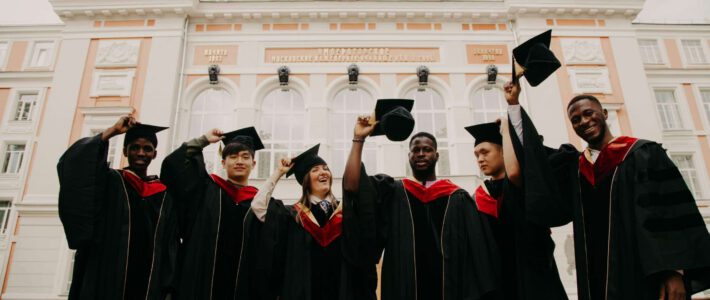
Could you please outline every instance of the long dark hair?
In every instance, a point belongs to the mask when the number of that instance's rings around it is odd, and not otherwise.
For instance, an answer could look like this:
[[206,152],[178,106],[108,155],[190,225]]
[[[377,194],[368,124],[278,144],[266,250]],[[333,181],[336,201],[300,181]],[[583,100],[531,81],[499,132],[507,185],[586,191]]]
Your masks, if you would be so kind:
[[[311,188],[310,190],[311,181],[310,174],[311,170],[320,165],[315,165],[305,174],[301,184],[302,188],[302,197],[298,200],[297,204],[299,204],[305,212],[309,212],[311,209],[311,203],[309,197],[311,194]],[[328,168],[328,172],[331,174],[328,195],[327,193],[326,198],[334,198],[334,195],[332,193],[332,173]],[[296,220],[300,224],[300,219],[297,215]]]

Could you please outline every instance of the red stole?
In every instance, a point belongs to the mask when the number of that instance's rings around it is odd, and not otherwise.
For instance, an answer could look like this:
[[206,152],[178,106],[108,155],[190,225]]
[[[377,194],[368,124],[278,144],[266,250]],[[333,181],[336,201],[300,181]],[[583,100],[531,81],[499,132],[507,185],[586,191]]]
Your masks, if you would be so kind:
[[246,186],[239,188],[215,174],[210,174],[214,182],[231,197],[235,204],[239,204],[239,203],[244,201],[253,199],[258,191],[257,187],[250,186]]
[[339,205],[337,209],[333,213],[327,223],[322,227],[319,226],[317,221],[310,211],[302,206],[303,205],[299,203],[294,206],[302,225],[306,231],[310,233],[314,240],[322,247],[326,247],[338,237],[342,234],[342,205]]
[[140,196],[144,198],[160,193],[166,190],[166,186],[159,181],[161,180],[158,179],[147,181],[142,180],[139,176],[132,172],[128,170],[124,170],[121,172],[125,181],[127,181]]
[[421,184],[415,181],[406,178],[402,180],[403,184],[406,190],[416,197],[420,201],[425,204],[442,197],[446,197],[450,195],[460,188],[448,179],[440,180],[436,182],[428,188]]
[[477,205],[479,211],[487,214],[496,218],[498,218],[499,212],[499,206],[502,195],[497,198],[492,197],[482,183],[475,191],[475,201]]
[[603,176],[614,170],[617,166],[623,162],[632,147],[634,146],[638,139],[625,136],[621,136],[614,139],[602,149],[596,161],[593,164],[586,156],[584,151],[581,156],[580,154],[579,165],[580,172],[588,182],[592,185],[601,180]]

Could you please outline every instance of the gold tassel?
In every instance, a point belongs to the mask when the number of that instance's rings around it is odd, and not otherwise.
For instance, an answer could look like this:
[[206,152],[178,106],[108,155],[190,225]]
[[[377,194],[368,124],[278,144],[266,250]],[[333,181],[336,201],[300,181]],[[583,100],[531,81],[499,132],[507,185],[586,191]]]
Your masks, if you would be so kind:
[[222,145],[220,142],[218,149],[218,156],[221,157],[222,157],[223,150]]

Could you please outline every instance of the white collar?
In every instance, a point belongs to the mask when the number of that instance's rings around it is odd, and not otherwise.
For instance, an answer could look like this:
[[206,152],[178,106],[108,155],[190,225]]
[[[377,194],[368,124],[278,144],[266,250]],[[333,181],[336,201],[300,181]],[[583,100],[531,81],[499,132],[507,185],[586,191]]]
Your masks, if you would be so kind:
[[309,200],[311,204],[318,204],[322,201],[324,200],[328,200],[331,204],[333,204],[337,203],[337,201],[332,194],[327,195],[327,199],[321,199],[318,197],[314,195],[309,195]]

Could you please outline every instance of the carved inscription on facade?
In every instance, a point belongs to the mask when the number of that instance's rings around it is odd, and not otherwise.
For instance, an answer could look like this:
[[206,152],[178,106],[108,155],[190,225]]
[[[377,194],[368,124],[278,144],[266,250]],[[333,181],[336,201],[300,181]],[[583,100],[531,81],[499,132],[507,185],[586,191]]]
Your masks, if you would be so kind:
[[379,47],[367,47],[363,48],[267,48],[265,51],[265,63],[321,63],[344,62],[364,62],[387,63],[414,62],[438,62],[440,59],[438,48],[401,48]]

